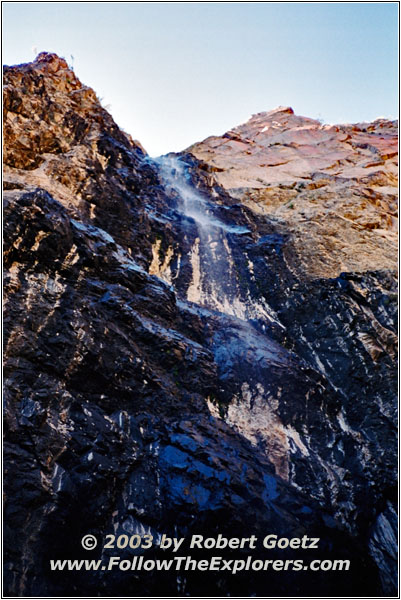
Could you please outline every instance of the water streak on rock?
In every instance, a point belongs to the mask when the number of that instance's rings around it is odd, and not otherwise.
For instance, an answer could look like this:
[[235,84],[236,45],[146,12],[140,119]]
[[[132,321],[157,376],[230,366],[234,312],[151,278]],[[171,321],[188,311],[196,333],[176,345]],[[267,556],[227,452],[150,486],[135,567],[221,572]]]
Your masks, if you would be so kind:
[[155,160],[167,192],[178,196],[178,207],[184,218],[184,227],[188,220],[196,223],[197,235],[191,250],[192,281],[187,290],[187,299],[201,305],[244,320],[261,319],[278,322],[277,317],[265,302],[256,302],[247,294],[241,293],[239,282],[240,267],[233,258],[230,246],[229,236],[250,234],[249,229],[234,222],[224,222],[214,214],[214,206],[192,183],[188,166],[181,157],[167,155]]

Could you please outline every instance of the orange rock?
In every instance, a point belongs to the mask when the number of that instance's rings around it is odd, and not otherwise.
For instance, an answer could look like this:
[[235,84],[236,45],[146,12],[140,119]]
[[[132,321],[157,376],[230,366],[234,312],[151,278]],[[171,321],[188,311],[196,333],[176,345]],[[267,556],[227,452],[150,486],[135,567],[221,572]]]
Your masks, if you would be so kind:
[[[213,166],[217,183],[228,190],[230,194],[256,211],[265,213],[286,222],[289,228],[293,228],[299,254],[310,257],[307,262],[309,272],[315,276],[336,276],[342,271],[396,267],[396,228],[398,172],[398,122],[380,119],[370,123],[323,125],[317,120],[295,115],[291,108],[280,107],[274,110],[255,114],[245,123],[235,127],[221,137],[212,136],[188,149],[198,160]],[[318,256],[313,248],[322,243],[327,250]],[[360,197],[374,201],[360,203]],[[318,224],[318,229],[309,227],[312,222]]]

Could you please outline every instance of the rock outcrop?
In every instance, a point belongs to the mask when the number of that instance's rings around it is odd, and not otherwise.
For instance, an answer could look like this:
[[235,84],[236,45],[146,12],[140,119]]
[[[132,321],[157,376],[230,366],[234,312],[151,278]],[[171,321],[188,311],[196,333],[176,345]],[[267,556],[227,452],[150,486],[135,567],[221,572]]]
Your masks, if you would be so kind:
[[398,122],[381,119],[372,122],[349,125],[322,125],[319,121],[295,115],[292,109],[281,107],[273,111],[256,114],[246,123],[237,127],[220,137],[211,137],[190,147],[189,152],[199,159],[211,178],[252,210],[284,221],[292,235],[295,251],[299,253],[303,271],[317,277],[336,277],[343,271],[364,271],[379,269],[393,269],[397,267],[398,185]]
[[[19,596],[186,596],[267,595],[302,596],[312,595],[371,596],[393,594],[396,586],[396,397],[395,157],[396,123],[380,120],[366,125],[327,127],[283,109],[258,115],[221,138],[210,138],[180,154],[151,160],[138,142],[119,130],[92,90],[82,85],[63,59],[43,52],[34,63],[5,68],[4,242],[5,288],[5,565],[7,594]],[[255,559],[350,559],[350,571],[243,571],[233,575],[227,571],[51,571],[49,559],[132,557],[128,550],[101,550],[106,534],[151,534],[157,542],[163,533],[189,539],[191,535],[264,538],[269,532],[285,538],[312,536],[320,538],[319,550],[267,550],[260,546],[251,553]],[[100,544],[90,554],[81,548],[82,535],[95,534]],[[242,559],[250,550],[219,550],[218,556]],[[216,552],[185,549],[181,554],[209,558]],[[166,556],[157,546],[142,552],[147,558]]]

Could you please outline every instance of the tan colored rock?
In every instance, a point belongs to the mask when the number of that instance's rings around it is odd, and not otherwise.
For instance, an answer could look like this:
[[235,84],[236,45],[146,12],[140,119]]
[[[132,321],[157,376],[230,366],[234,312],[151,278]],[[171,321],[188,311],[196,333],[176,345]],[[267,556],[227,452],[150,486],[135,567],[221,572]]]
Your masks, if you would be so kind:
[[85,209],[85,191],[88,184],[88,162],[94,163],[93,174],[102,186],[107,183],[106,172],[108,159],[101,147],[102,139],[108,134],[114,136],[125,150],[146,154],[141,145],[119,129],[92,89],[82,84],[64,59],[50,53],[41,52],[33,63],[4,68],[4,158],[3,160],[5,186],[29,185],[44,188],[67,207]]
[[398,185],[398,122],[384,119],[351,125],[323,125],[319,121],[295,115],[291,108],[281,107],[274,110],[253,115],[251,119],[220,137],[212,136],[188,149],[203,165],[214,182],[223,187],[234,197],[256,211],[278,219],[292,232],[301,268],[312,276],[335,277],[342,271],[360,271],[395,268],[397,263]]

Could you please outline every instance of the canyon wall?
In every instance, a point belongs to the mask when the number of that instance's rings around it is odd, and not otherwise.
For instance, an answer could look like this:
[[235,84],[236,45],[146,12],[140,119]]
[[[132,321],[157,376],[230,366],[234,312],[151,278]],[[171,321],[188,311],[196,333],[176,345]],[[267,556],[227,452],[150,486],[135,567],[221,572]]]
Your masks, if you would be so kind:
[[[290,107],[259,114],[221,137],[211,137],[177,154],[151,160],[140,144],[119,129],[91,89],[83,85],[62,58],[43,52],[33,63],[5,68],[4,108],[5,468],[5,565],[7,594],[21,596],[148,596],[306,595],[371,596],[395,594],[397,571],[396,282],[397,123],[381,119],[367,124],[329,126],[294,114]],[[193,534],[264,538],[269,532],[287,538],[313,535],[321,539],[319,551],[310,551],[307,558],[351,560],[349,572],[159,572],[50,571],[50,558],[108,558],[101,545],[88,555],[79,542],[88,532],[101,540],[108,534],[150,534],[158,541],[162,534],[189,538]],[[257,550],[254,558],[300,558],[295,550]],[[160,556],[156,546],[144,555]]]

